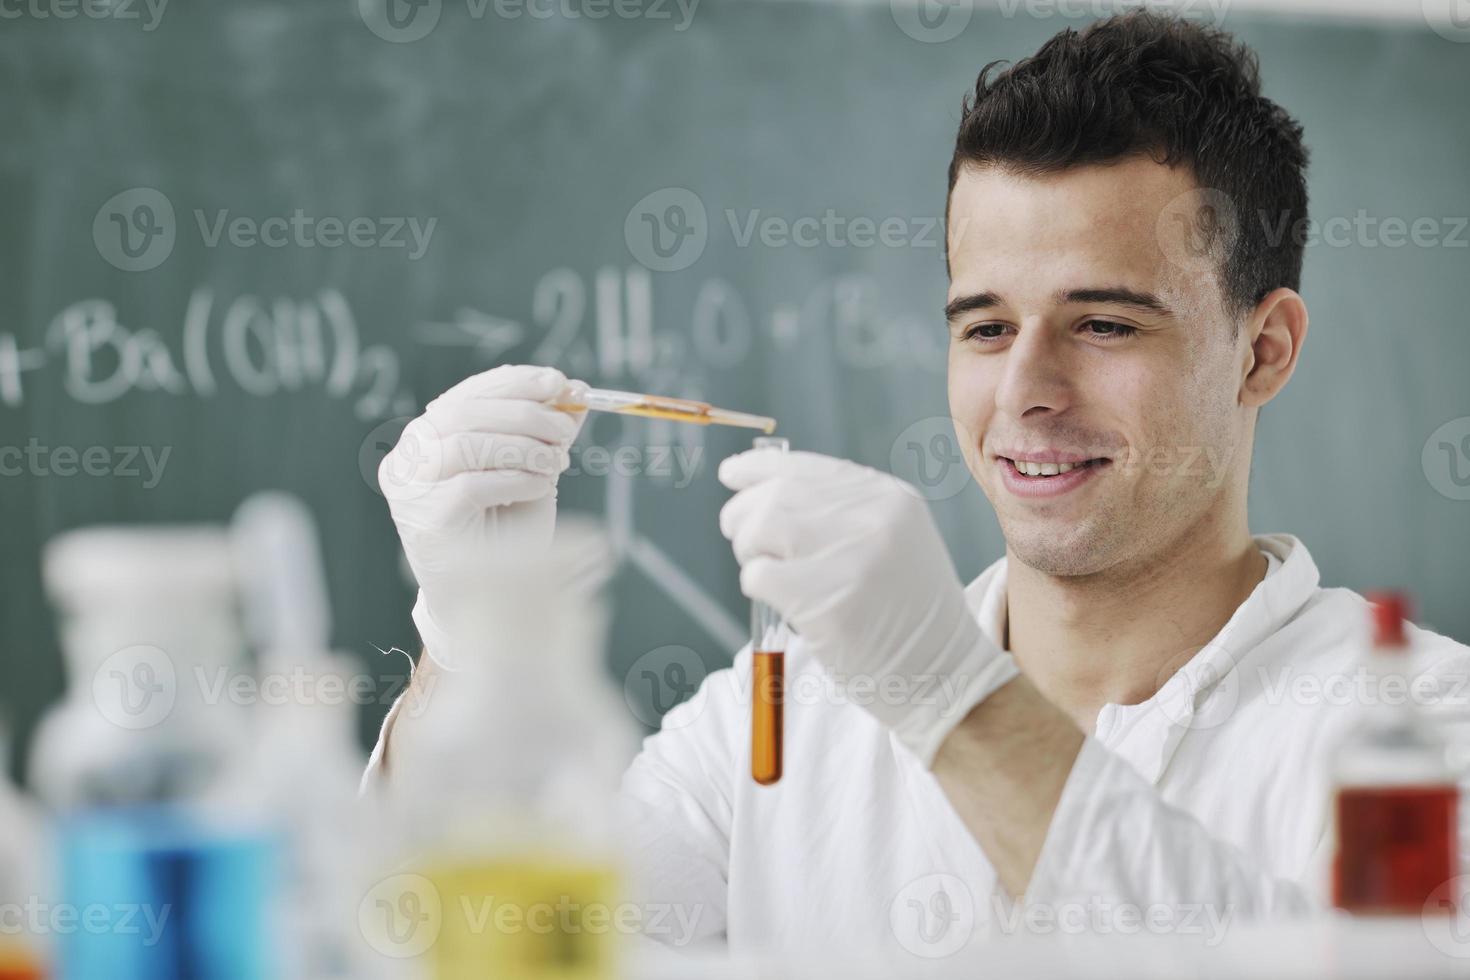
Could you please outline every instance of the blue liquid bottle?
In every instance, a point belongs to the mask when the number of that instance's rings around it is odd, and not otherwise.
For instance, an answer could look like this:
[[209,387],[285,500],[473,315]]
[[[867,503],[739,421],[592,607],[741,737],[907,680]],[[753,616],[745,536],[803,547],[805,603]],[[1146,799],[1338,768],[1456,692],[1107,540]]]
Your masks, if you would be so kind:
[[215,528],[121,527],[74,530],[49,543],[43,563],[47,589],[61,614],[61,633],[70,686],[39,729],[31,764],[34,783],[54,812],[60,893],[51,924],[60,980],[278,980],[275,913],[282,878],[275,832],[252,800],[248,713],[228,696],[227,680],[242,668],[243,643],[237,619],[229,547],[223,532]]

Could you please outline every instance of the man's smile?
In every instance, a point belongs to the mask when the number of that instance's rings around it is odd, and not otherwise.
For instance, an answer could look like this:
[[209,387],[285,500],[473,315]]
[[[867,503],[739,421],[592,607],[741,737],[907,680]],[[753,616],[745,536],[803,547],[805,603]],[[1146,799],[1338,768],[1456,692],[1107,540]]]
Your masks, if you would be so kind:
[[1068,493],[1096,479],[1113,461],[1107,457],[1087,457],[1078,453],[1055,450],[1040,450],[1027,452],[1014,451],[1010,454],[996,454],[995,461],[1001,472],[1002,481],[1008,490],[1017,496],[1032,498],[1053,497]]

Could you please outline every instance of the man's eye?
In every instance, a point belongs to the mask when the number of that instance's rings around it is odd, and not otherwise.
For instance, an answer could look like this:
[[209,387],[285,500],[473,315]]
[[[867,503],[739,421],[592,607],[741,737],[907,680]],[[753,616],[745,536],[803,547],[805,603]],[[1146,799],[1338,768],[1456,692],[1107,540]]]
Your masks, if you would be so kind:
[[991,341],[1003,336],[1006,330],[1006,325],[1001,323],[981,323],[968,328],[964,331],[963,339],[967,340],[978,339],[984,341]]
[[1132,336],[1138,332],[1137,328],[1126,324],[1102,320],[1088,320],[1082,325],[1093,337],[1112,339]]

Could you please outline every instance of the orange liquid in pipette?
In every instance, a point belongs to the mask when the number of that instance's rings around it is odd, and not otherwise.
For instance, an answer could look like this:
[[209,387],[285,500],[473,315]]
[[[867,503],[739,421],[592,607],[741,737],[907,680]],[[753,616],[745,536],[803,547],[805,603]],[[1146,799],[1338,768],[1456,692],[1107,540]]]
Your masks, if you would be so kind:
[[784,651],[757,651],[752,656],[752,777],[759,785],[771,785],[779,780],[782,773],[784,686]]
[[697,410],[676,409],[656,406],[643,406],[639,405],[617,409],[617,414],[625,414],[651,418],[663,419],[698,424],[710,424],[713,420],[706,414]]
[[[614,413],[703,425],[717,424],[740,425],[735,422],[711,416],[710,411],[714,407],[706,403],[660,396],[645,396],[646,403],[629,405],[612,409]],[[573,403],[558,403],[553,406],[562,410],[575,411],[585,410],[586,406]],[[772,420],[759,428],[768,434],[774,430],[776,423]]]

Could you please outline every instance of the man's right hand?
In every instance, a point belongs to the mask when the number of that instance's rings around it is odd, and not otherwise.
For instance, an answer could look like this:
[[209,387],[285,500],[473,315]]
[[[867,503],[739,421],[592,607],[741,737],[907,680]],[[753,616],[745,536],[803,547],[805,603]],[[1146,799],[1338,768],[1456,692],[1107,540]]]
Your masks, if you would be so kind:
[[555,368],[526,365],[503,365],[466,379],[431,401],[422,415],[410,422],[379,468],[379,480],[420,591],[413,615],[426,651],[441,667],[455,668],[455,624],[478,593],[486,569],[547,548],[554,529],[557,479],[569,464],[569,449],[587,416],[585,411],[569,412],[551,407],[569,383]]

